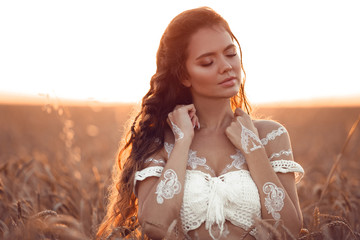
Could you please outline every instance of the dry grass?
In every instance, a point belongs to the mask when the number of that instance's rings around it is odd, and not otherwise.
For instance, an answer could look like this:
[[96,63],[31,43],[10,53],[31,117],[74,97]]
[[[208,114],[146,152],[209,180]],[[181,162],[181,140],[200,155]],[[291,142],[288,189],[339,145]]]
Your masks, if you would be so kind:
[[[92,239],[99,223],[104,215],[104,204],[105,188],[109,183],[111,168],[116,151],[118,141],[123,133],[122,129],[132,106],[123,106],[116,108],[103,108],[96,106],[85,108],[66,108],[53,103],[42,107],[0,106],[0,142],[0,239]],[[268,239],[360,239],[360,184],[359,169],[360,153],[359,149],[360,135],[358,109],[330,109],[331,114],[337,111],[343,112],[345,116],[336,120],[325,118],[319,120],[318,125],[312,126],[314,110],[283,110],[259,109],[258,112],[274,117],[285,125],[293,137],[294,154],[297,161],[305,167],[306,176],[298,186],[298,190],[304,217],[304,228],[299,236],[294,237],[280,224],[275,225],[265,221],[257,221],[261,236]],[[121,235],[128,234],[127,238],[136,238],[136,233],[118,227],[108,239],[122,239]],[[317,113],[324,111],[322,115],[328,114],[321,108]],[[299,114],[303,119],[299,120]]]

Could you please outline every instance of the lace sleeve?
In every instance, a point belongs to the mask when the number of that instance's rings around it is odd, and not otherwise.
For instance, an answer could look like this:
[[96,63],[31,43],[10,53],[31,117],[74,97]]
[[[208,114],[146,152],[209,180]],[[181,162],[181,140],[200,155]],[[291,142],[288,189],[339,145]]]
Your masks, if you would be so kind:
[[271,165],[275,172],[279,172],[283,173],[294,172],[295,176],[295,182],[298,183],[302,178],[304,174],[304,170],[301,166],[301,165],[294,161],[290,160],[282,160],[284,159],[280,160],[270,161]]
[[136,182],[138,181],[142,181],[149,177],[160,177],[162,173],[164,167],[162,166],[153,166],[142,169],[141,171],[137,171],[135,174],[134,181],[134,192],[136,195],[135,190]]

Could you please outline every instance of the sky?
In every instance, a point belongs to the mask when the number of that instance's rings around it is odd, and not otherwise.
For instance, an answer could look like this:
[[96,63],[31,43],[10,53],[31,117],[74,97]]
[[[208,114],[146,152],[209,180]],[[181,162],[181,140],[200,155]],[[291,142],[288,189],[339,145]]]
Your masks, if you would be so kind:
[[227,21],[242,47],[244,68],[247,74],[245,89],[251,102],[263,103],[329,97],[360,96],[360,35],[359,31],[360,15],[357,1],[272,0],[244,1],[240,0],[206,1],[187,0],[177,1],[161,0],[139,1],[48,0],[16,1],[0,1],[0,93],[47,94],[61,98],[110,102],[139,102],[149,88],[149,80],[155,72],[155,57],[161,35],[172,18],[184,10],[201,6],[209,6],[222,15]]

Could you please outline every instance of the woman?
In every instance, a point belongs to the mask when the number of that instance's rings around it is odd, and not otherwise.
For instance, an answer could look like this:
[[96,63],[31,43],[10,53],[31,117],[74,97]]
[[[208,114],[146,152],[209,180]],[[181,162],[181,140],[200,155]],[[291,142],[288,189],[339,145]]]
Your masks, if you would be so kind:
[[149,238],[160,239],[165,237],[195,239],[238,239],[242,236],[249,240],[258,237],[258,229],[253,227],[257,218],[282,223],[295,237],[302,227],[302,217],[295,185],[304,172],[301,166],[293,161],[289,136],[285,128],[275,121],[253,120],[249,115],[251,109],[244,93],[245,74],[242,62],[240,45],[224,19],[210,8],[203,7],[183,12],[173,19],[162,36],[157,54],[157,70],[151,79],[149,92],[143,97],[141,109],[134,121],[125,144],[119,154],[115,175],[113,192],[110,196],[107,215],[98,232],[98,238],[107,237],[114,227],[122,226],[132,231],[140,224],[142,231]]

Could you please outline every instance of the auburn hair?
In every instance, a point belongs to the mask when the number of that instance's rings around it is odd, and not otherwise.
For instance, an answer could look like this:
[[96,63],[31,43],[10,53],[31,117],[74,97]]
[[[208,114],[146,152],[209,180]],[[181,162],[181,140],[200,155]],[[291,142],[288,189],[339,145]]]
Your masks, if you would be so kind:
[[225,29],[230,35],[233,40],[238,44],[240,55],[241,70],[243,71],[239,92],[231,98],[231,105],[232,109],[241,108],[250,114],[251,108],[245,94],[244,87],[246,76],[242,61],[242,54],[239,42],[234,35],[225,19],[209,7],[201,7],[182,12],[171,21],[162,35],[156,57],[157,70],[150,80],[150,89],[143,98],[139,112],[136,115],[130,128],[125,136],[124,143],[120,147],[116,163],[113,170],[113,182],[109,189],[108,202],[106,211],[106,215],[97,232],[97,239],[107,238],[115,230],[121,228],[121,232],[124,237],[131,232],[138,231],[137,206],[137,199],[134,193],[134,176],[136,171],[141,170],[144,166],[144,161],[150,156],[159,151],[163,147],[164,141],[164,133],[169,127],[166,120],[169,112],[173,110],[176,105],[185,104],[183,105],[192,104],[192,96],[190,90],[180,82],[188,76],[188,74],[185,63],[188,55],[187,50],[191,36],[201,28],[210,27],[219,25]]

